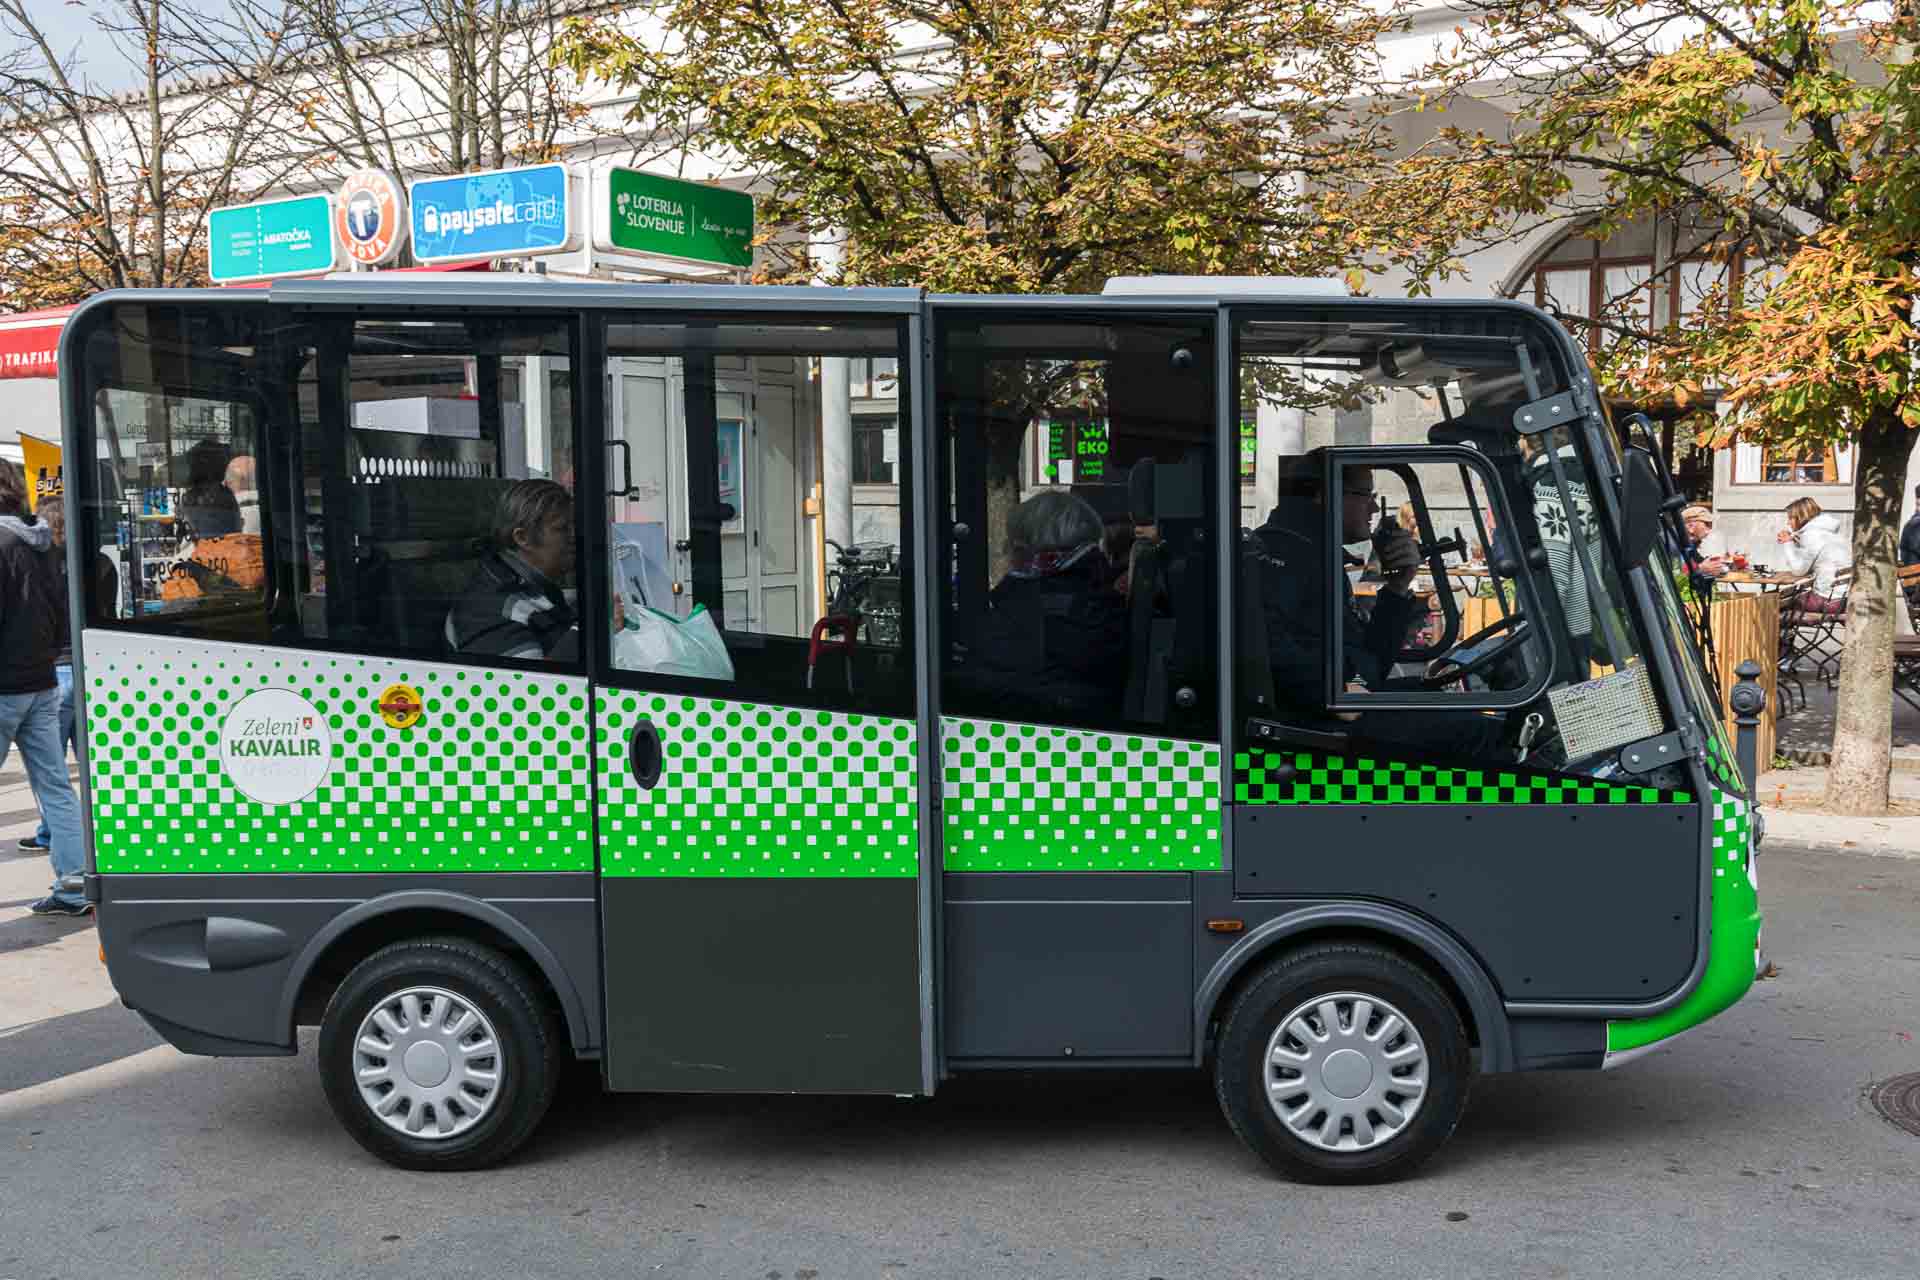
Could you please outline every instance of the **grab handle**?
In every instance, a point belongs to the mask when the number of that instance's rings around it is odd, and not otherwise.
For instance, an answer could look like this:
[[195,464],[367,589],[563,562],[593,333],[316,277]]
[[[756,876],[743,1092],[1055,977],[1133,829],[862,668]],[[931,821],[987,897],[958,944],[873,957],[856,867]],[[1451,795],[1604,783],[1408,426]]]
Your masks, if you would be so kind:
[[658,730],[650,719],[643,717],[637,723],[630,739],[629,762],[634,778],[643,789],[650,790],[658,784],[663,773],[664,754]]

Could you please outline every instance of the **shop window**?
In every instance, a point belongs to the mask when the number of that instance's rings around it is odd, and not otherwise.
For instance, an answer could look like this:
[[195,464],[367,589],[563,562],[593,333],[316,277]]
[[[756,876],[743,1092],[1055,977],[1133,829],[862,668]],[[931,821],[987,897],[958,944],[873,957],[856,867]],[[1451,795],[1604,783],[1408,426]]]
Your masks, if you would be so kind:
[[859,414],[853,420],[852,478],[854,484],[875,485],[892,485],[896,483],[899,429],[897,415]]

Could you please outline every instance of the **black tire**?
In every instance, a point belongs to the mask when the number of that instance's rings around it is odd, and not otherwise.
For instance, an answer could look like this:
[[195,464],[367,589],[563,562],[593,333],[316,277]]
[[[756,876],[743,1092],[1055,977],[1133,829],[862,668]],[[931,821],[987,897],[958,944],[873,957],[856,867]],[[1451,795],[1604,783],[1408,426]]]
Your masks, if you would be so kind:
[[[340,1123],[364,1148],[391,1164],[414,1170],[472,1170],[499,1163],[526,1142],[548,1110],[563,1068],[563,1031],[558,1018],[522,967],[501,952],[462,937],[423,938],[388,945],[357,965],[334,992],[323,1015],[318,1046],[319,1069],[326,1097]],[[438,988],[469,1004],[492,1023],[498,1042],[498,1083],[489,1107],[465,1132],[438,1139],[415,1137],[395,1130],[376,1116],[356,1085],[356,1033],[376,1006],[411,987]]]
[[[1409,1174],[1444,1145],[1465,1109],[1472,1072],[1468,1037],[1452,1001],[1427,972],[1389,949],[1361,943],[1326,943],[1291,951],[1266,965],[1235,996],[1225,1014],[1215,1057],[1215,1092],[1232,1130],[1256,1153],[1287,1178],[1320,1185],[1388,1182]],[[1365,1150],[1329,1150],[1293,1132],[1269,1101],[1268,1051],[1282,1020],[1318,996],[1356,995],[1393,1006],[1409,1022],[1427,1050],[1426,1088],[1400,1132]],[[1335,1136],[1342,1141],[1358,1132],[1349,1124]],[[1327,1112],[1321,1112],[1316,1132],[1324,1132]],[[1381,1027],[1378,1013],[1368,1022]]]

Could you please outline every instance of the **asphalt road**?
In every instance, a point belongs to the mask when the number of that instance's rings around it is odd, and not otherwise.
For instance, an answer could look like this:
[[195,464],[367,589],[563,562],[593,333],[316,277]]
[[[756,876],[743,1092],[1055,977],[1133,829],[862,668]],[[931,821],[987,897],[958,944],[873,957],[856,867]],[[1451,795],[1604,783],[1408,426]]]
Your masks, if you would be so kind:
[[216,1061],[178,1056],[110,998],[88,928],[24,917],[46,865],[11,851],[0,852],[0,1278],[450,1276],[835,1280],[840,1277],[1019,1277],[1517,1276],[1912,1277],[1920,1273],[1920,1141],[1879,1119],[1864,1099],[1870,1083],[1920,1067],[1920,861],[1771,845],[1760,864],[1769,949],[1782,974],[1688,1039],[1619,1071],[1484,1078],[1454,1141],[1418,1180],[1391,1187],[1325,1191],[1278,1182],[1231,1138],[1199,1076],[1126,1073],[960,1081],[930,1100],[570,1097],[513,1166],[486,1174],[410,1175],[374,1162],[337,1129],[319,1092],[310,1052],[291,1060]]

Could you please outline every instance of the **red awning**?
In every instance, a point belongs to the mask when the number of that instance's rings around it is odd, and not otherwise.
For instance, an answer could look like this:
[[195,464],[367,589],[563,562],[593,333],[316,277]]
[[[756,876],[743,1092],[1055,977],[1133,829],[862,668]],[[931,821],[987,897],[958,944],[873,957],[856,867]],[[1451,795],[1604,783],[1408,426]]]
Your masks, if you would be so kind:
[[66,320],[75,308],[71,306],[0,316],[0,378],[51,378],[57,375],[57,347]]
[[[0,378],[52,378],[57,376],[57,348],[65,322],[76,308],[70,306],[8,315],[0,313]],[[489,270],[491,263],[486,258],[465,262],[396,269],[399,273],[416,272],[436,273]],[[247,288],[267,288],[270,282],[261,281],[232,287]]]

